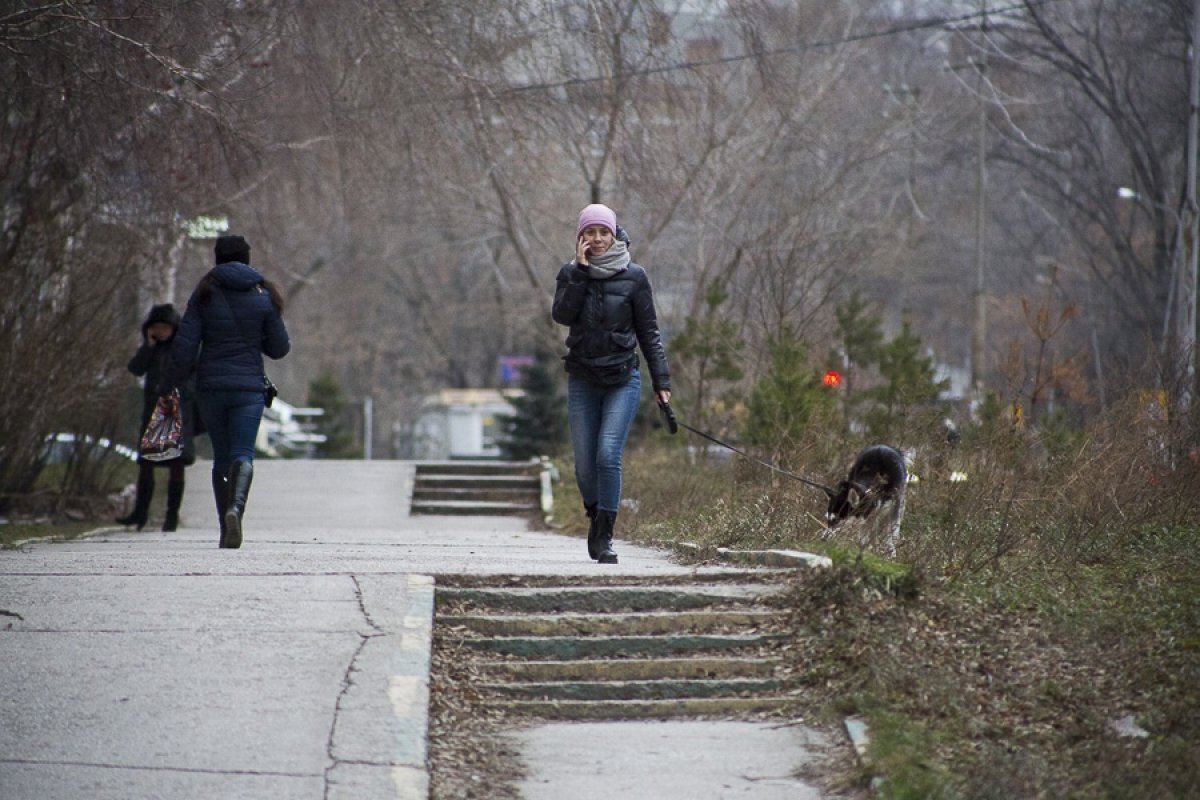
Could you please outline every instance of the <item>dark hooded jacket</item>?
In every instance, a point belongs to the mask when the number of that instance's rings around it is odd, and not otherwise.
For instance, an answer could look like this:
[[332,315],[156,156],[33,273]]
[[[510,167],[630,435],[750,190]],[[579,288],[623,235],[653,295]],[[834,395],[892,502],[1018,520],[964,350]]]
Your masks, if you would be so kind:
[[[141,327],[141,344],[126,367],[133,375],[143,378],[143,404],[139,432],[144,431],[151,417],[159,396],[159,389],[164,385],[171,361],[171,355],[175,342],[174,338],[151,345],[146,342],[146,330],[153,324],[161,322],[170,325],[177,334],[180,323],[179,315],[172,304],[153,305]],[[189,379],[179,382],[183,428],[183,459],[186,464],[193,464],[195,457],[193,435],[198,417],[195,413],[193,383]],[[165,466],[174,462],[153,462]]]
[[592,279],[586,268],[572,261],[563,265],[557,277],[552,316],[556,322],[569,326],[565,367],[569,374],[592,379],[621,365],[637,366],[636,348],[641,348],[655,391],[670,389],[669,373],[657,321],[651,286],[645,270],[634,262],[618,274],[606,279]]
[[281,315],[274,305],[258,271],[241,262],[229,262],[216,265],[192,294],[174,342],[170,380],[175,384],[194,371],[197,391],[263,391],[263,354],[275,360],[284,357],[290,351],[290,340]]

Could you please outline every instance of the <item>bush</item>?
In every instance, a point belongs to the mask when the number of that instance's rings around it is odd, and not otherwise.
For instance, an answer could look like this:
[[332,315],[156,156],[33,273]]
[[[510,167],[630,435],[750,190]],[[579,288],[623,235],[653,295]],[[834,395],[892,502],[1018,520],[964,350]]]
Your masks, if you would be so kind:
[[525,370],[522,379],[523,395],[512,399],[515,414],[501,417],[499,421],[501,429],[500,446],[505,457],[514,460],[523,460],[545,455],[556,455],[561,452],[568,440],[566,401],[562,394],[557,371],[551,369],[553,355],[539,350],[532,365]]

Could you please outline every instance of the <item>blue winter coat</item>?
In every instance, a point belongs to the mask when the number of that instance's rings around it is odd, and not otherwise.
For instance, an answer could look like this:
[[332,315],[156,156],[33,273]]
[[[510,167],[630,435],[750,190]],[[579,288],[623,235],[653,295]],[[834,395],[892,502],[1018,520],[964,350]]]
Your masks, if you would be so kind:
[[[209,274],[189,299],[187,308],[174,339],[172,348],[171,383],[177,384],[194,370],[197,390],[201,392],[226,390],[263,391],[263,354],[275,360],[284,357],[290,350],[289,336],[281,316],[272,303],[261,274],[249,266],[238,261],[215,266]],[[211,283],[211,292],[205,289]]]

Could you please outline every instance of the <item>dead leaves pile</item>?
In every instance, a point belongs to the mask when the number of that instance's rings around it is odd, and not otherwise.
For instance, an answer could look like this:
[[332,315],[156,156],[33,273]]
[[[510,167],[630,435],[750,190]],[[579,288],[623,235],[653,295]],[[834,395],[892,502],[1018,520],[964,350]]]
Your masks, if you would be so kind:
[[451,628],[435,631],[430,693],[429,756],[432,800],[520,800],[516,785],[523,775],[519,755],[504,732],[512,729],[511,721],[506,723],[501,713],[485,704],[476,688],[483,680],[477,656],[461,643],[463,632]]

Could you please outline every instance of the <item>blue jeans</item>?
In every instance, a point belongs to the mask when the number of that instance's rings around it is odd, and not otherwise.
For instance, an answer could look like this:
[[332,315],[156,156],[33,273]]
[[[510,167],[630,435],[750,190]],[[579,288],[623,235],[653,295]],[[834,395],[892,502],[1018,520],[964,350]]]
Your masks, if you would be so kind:
[[232,463],[239,460],[253,461],[258,430],[265,403],[263,391],[247,391],[220,390],[198,392],[198,405],[214,451],[213,471],[227,476]]
[[621,493],[623,448],[637,411],[640,397],[640,374],[635,370],[626,384],[614,387],[598,386],[582,378],[570,376],[568,380],[568,417],[575,463],[575,477],[584,505],[598,504],[599,509],[614,512],[618,510]]

